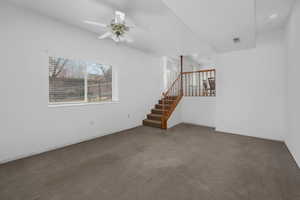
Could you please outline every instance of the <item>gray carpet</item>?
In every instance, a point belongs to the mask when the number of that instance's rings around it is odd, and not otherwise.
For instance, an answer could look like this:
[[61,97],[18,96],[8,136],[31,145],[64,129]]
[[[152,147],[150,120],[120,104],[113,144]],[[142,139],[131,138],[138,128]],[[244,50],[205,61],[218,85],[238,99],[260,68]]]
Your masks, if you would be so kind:
[[185,124],[181,124],[167,131],[143,126],[65,148],[9,163],[0,166],[0,200],[7,200],[140,200],[253,200],[295,200],[300,199],[300,172],[286,147],[283,143],[242,136],[214,132],[213,129]]

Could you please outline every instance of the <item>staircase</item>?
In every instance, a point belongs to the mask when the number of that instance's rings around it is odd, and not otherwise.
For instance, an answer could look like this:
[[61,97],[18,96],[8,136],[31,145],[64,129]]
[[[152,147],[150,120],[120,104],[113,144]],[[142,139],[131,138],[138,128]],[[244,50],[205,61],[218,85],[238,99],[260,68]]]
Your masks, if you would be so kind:
[[143,125],[148,126],[165,129],[167,129],[167,122],[173,112],[180,101],[183,95],[182,74],[182,72],[181,72],[171,86],[166,92],[162,94],[162,97],[151,111],[151,113],[147,115],[147,119],[143,120]]
[[183,94],[183,56],[180,56],[180,73],[176,79],[172,84],[168,90],[162,94],[162,97],[151,111],[151,113],[147,115],[147,119],[143,120],[143,125],[148,126],[164,129],[167,129],[167,122],[171,115],[182,98]]
[[147,119],[143,120],[143,125],[148,126],[165,129],[167,128],[165,123],[166,123],[167,112],[168,113],[170,113],[175,109],[176,105],[180,102],[176,99],[178,99],[178,96],[172,96],[168,97],[164,97],[158,101],[158,102],[151,111],[151,113],[147,115]]
[[148,126],[165,129],[167,129],[167,124],[168,120],[182,98],[184,96],[215,96],[216,94],[215,85],[215,81],[216,73],[215,69],[209,69],[197,71],[185,72],[182,71],[183,65],[183,56],[181,56],[181,71],[177,78],[166,92],[162,94],[162,97],[147,116],[147,118],[143,121],[143,125]]

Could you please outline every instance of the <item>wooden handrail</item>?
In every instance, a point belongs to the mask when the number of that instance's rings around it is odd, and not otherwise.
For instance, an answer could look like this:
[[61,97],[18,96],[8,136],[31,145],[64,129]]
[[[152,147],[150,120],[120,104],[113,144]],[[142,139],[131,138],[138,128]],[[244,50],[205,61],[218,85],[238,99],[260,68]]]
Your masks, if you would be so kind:
[[[163,96],[162,103],[163,114],[162,119],[162,128],[167,129],[167,120],[168,120],[178,104],[182,98],[183,94],[183,57],[181,54],[180,59],[180,73],[178,76],[167,91],[161,96]],[[169,109],[166,109],[166,101],[168,101],[168,105]]]
[[182,72],[182,74],[187,74],[194,73],[207,72],[213,72],[216,70],[214,69],[207,69],[205,70],[192,71],[186,72]]
[[[167,127],[167,121],[170,117],[173,112],[180,101],[183,95],[181,86],[182,78],[182,74],[179,74],[179,75],[175,80],[167,91],[168,92],[163,93],[162,104],[163,115],[162,118],[162,128],[166,129]],[[166,108],[168,104],[168,109],[166,109]],[[171,100],[171,104],[170,102]]]
[[181,77],[180,73],[178,76],[172,84],[167,91],[163,93],[163,96],[166,96],[168,93],[169,95],[169,93],[172,89],[176,83]]

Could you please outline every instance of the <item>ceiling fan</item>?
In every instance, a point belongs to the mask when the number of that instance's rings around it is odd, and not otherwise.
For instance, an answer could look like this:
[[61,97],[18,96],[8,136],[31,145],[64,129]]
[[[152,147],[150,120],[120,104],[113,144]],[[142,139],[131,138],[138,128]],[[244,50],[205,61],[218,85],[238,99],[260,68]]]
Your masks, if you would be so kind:
[[89,21],[87,20],[83,22],[87,24],[93,25],[107,29],[107,32],[97,38],[99,39],[103,39],[110,38],[116,42],[129,42],[127,43],[133,42],[133,40],[128,34],[131,28],[134,28],[134,26],[130,26],[126,24],[125,19],[125,13],[119,11],[115,11],[115,15],[110,24],[104,24],[94,21]]

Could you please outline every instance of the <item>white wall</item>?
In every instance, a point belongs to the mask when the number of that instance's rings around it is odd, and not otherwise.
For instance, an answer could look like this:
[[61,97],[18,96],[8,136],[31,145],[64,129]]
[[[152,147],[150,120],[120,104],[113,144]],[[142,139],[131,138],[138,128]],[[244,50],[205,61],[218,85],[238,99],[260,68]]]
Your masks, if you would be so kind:
[[181,100],[175,109],[167,122],[167,128],[171,128],[183,122],[182,119],[182,100],[184,99],[181,99]]
[[253,49],[245,50],[217,55],[217,76],[216,129],[220,131],[252,136],[263,138],[278,140],[283,140],[286,129],[286,91],[287,87],[286,80],[286,63],[284,50],[284,46],[282,40],[282,32],[270,33],[266,35],[259,36],[257,42],[257,47]]
[[186,123],[188,123],[205,126],[211,127],[215,127],[216,109],[216,98],[214,97],[184,97],[182,101],[181,112],[182,121]]
[[288,65],[287,69],[288,73],[288,87],[287,85],[288,91],[288,110],[287,114],[288,120],[288,132],[286,136],[286,143],[290,151],[293,155],[299,166],[300,166],[300,136],[299,132],[300,106],[299,104],[300,100],[300,95],[299,91],[300,81],[299,77],[300,73],[300,62],[299,58],[300,54],[299,55],[300,49],[300,37],[299,39],[300,31],[300,2],[296,0],[294,6],[292,15],[290,16],[290,20],[286,30],[286,34]]
[[183,56],[183,72],[187,72],[200,70],[200,64],[198,63],[189,56]]
[[[0,87],[1,100],[0,105],[0,163],[73,143],[141,125],[144,118],[161,94],[162,82],[162,70],[159,59],[138,51],[115,44],[110,41],[98,41],[95,35],[65,24],[37,15],[25,10],[0,2],[0,22],[1,26],[0,37],[0,56],[1,60]],[[114,70],[118,70],[119,103],[112,104],[49,108],[48,103],[48,55],[99,62],[112,65]]]
[[162,65],[163,71],[164,87],[164,91],[168,90],[177,78],[179,76],[180,72],[180,60],[178,59],[173,58],[164,56],[163,58],[162,56]]
[[182,123],[188,123],[203,126],[211,127],[215,127],[216,109],[216,101],[215,97],[183,97],[173,113],[169,119],[167,124],[169,129],[176,125]]

